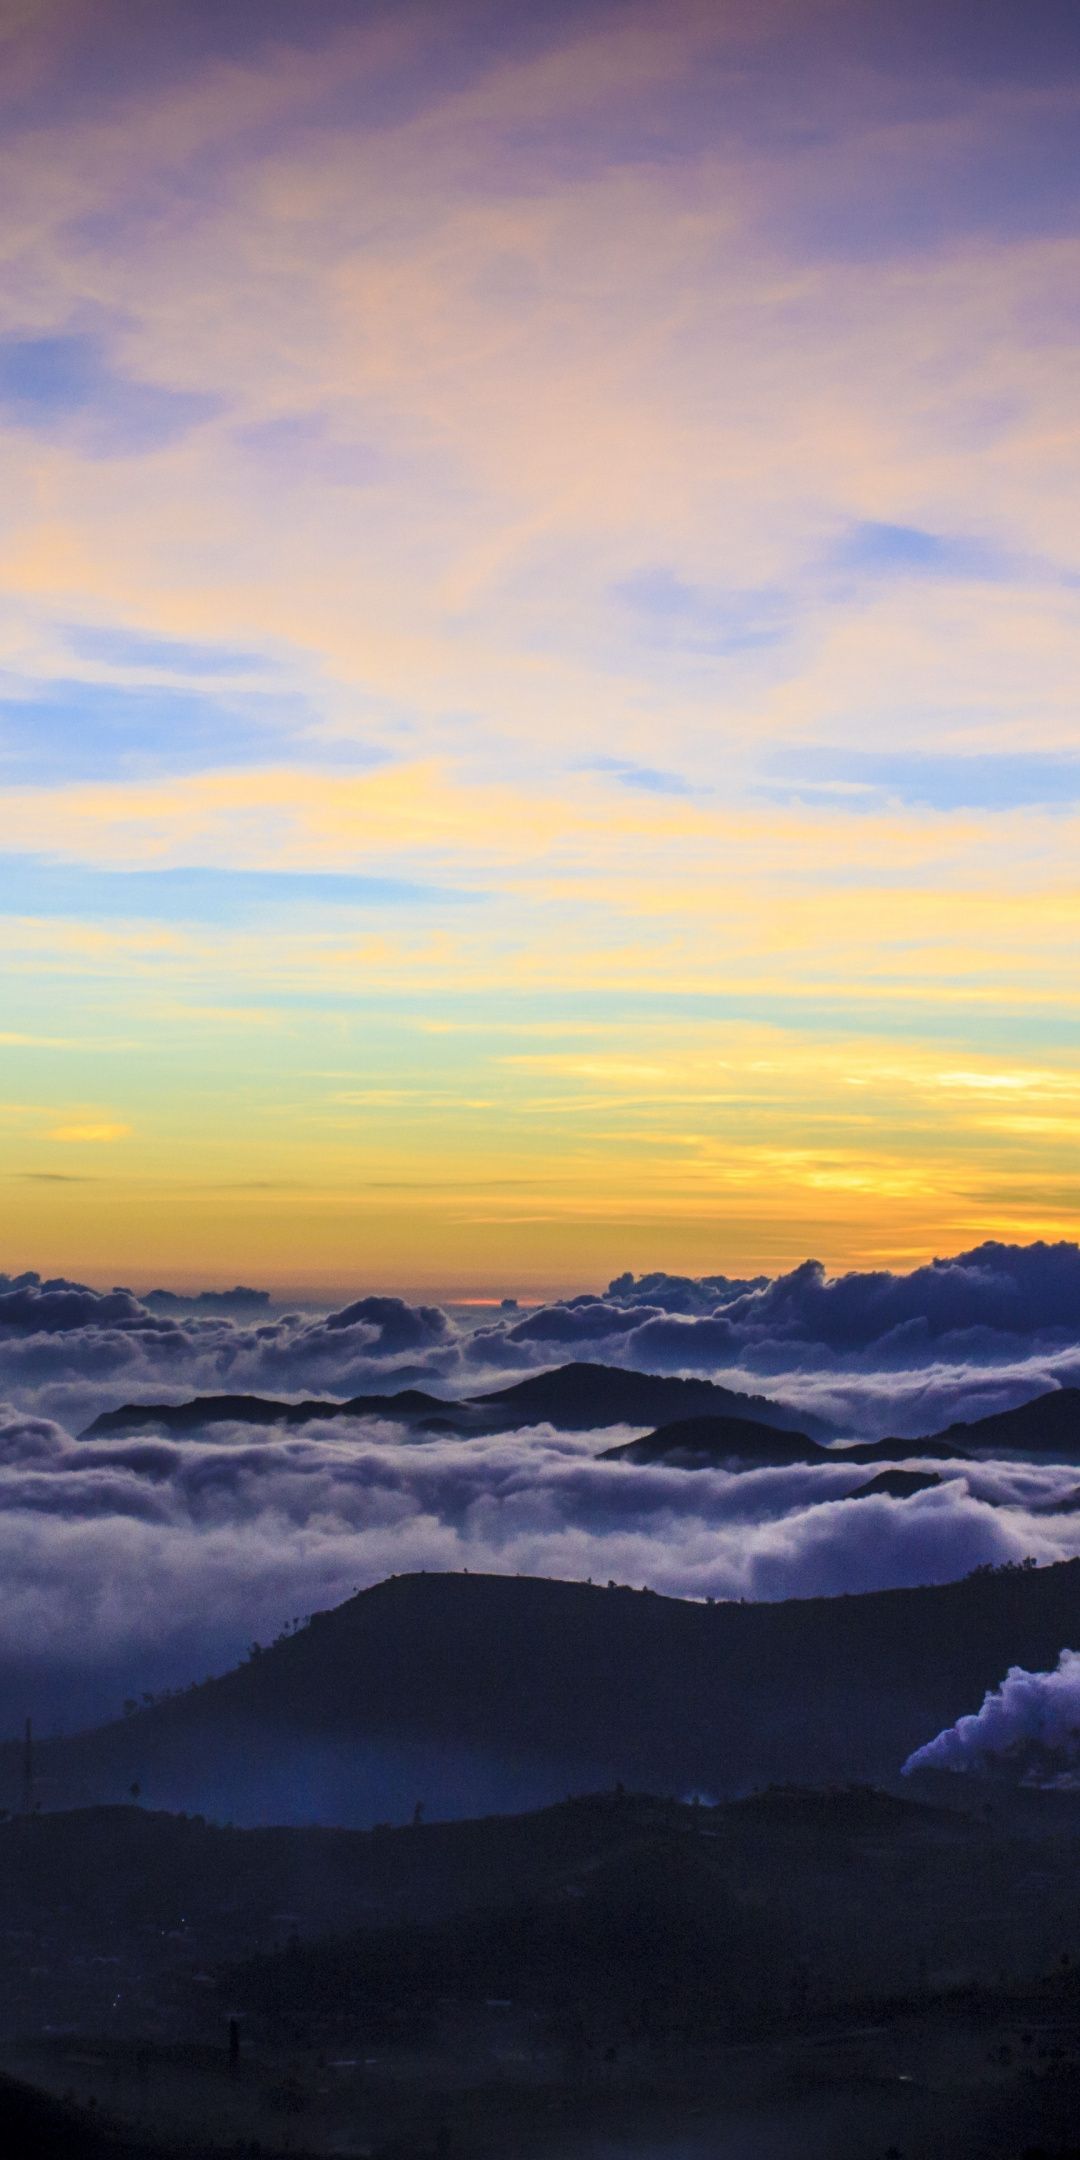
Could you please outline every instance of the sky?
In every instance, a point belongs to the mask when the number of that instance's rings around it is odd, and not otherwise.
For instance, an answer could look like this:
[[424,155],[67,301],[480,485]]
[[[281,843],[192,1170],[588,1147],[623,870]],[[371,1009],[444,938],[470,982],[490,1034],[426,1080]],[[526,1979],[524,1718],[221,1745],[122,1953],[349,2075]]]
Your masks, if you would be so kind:
[[289,1297],[329,1298],[360,1283],[439,1297],[552,1296],[631,1270],[778,1274],[813,1254],[829,1268],[908,1267],[981,1241],[1071,1238],[1080,1222],[1078,912],[1080,23],[1071,5],[845,0],[364,4],[359,0],[6,0],[0,11],[0,1158],[7,1266],[143,1287],[255,1281]]

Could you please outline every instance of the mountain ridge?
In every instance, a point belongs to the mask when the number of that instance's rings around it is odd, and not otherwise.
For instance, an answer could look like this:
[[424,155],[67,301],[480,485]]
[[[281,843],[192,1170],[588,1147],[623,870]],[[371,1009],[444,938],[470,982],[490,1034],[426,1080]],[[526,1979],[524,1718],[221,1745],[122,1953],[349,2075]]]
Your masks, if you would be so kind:
[[956,1435],[969,1449],[1053,1453],[1080,1462],[1080,1387],[1064,1387],[1045,1390],[1022,1405],[972,1421],[957,1421],[930,1438],[943,1443]]
[[528,1375],[504,1387],[461,1398],[439,1398],[417,1388],[345,1398],[308,1398],[298,1402],[244,1393],[198,1396],[178,1404],[126,1404],[98,1415],[79,1437],[86,1439],[113,1437],[155,1428],[169,1432],[195,1431],[220,1422],[293,1425],[325,1419],[382,1416],[405,1422],[435,1437],[495,1434],[533,1423],[552,1423],[569,1432],[625,1423],[657,1426],[680,1415],[734,1414],[750,1423],[771,1424],[778,1430],[812,1429],[816,1437],[832,1430],[822,1419],[802,1417],[802,1427],[795,1425],[796,1412],[764,1396],[743,1394],[710,1381],[641,1373],[597,1363],[573,1361]]
[[[137,1784],[150,1805],[188,1806],[266,1821],[281,1791],[303,1819],[357,1823],[410,1812],[418,1793],[436,1813],[498,1812],[611,1786],[731,1796],[770,1779],[830,1780],[891,1778],[909,1753],[979,1704],[1012,1665],[1052,1669],[1063,1646],[1080,1645],[1080,1560],[1038,1569],[988,1570],[951,1583],[770,1603],[704,1604],[621,1587],[518,1576],[419,1574],[392,1577],[325,1612],[222,1676],[134,1715],[38,1750],[43,1794],[112,1801]],[[0,1757],[9,1786],[17,1782],[20,1753],[12,1742]]]

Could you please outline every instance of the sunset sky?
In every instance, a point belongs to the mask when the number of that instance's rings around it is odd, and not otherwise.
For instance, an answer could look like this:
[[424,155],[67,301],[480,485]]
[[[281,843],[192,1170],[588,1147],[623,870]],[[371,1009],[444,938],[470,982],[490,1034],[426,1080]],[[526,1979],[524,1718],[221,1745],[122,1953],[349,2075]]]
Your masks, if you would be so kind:
[[787,0],[703,4],[367,5],[351,0],[6,0],[0,12],[0,908],[0,1164],[8,1264],[145,1286],[249,1281],[311,1297],[354,1284],[478,1296],[584,1288],[626,1267],[773,1272],[813,1253],[831,1266],[911,1263],[985,1238],[1075,1237],[1080,1227],[1080,16],[1073,5]]

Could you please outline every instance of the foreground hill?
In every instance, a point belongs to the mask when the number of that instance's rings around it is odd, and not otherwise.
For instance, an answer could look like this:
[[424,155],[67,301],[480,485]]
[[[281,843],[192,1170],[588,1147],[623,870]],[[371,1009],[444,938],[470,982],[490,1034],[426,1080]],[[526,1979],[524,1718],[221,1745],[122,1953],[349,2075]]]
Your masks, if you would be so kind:
[[[1053,1667],[1063,1646],[1080,1645],[1080,1560],[1052,1567],[982,1572],[957,1583],[828,1599],[709,1606],[621,1588],[512,1577],[417,1575],[391,1579],[324,1614],[226,1675],[96,1731],[41,1747],[38,1765],[44,1802],[123,1799],[134,1784],[151,1805],[185,1806],[248,1821],[317,1820],[359,1824],[411,1816],[417,1799],[435,1816],[506,1811],[617,1783],[675,1793],[735,1794],[765,1779],[834,1780],[892,1777],[910,1752],[979,1703],[1012,1665]],[[12,1744],[0,1769],[16,1797],[21,1757]]]
[[3,2151],[14,2160],[151,2160],[149,2149],[99,2129],[90,2117],[69,2103],[54,2099],[21,2081],[0,2074],[0,2139]]
[[598,1364],[576,1362],[531,1375],[504,1388],[459,1400],[442,1400],[415,1388],[389,1394],[306,1400],[298,1403],[244,1394],[201,1396],[179,1404],[127,1404],[97,1417],[82,1437],[103,1438],[151,1430],[182,1435],[225,1423],[292,1426],[327,1419],[385,1417],[428,1434],[493,1434],[547,1422],[565,1431],[585,1431],[612,1425],[656,1426],[680,1417],[729,1416],[790,1431],[800,1425],[825,1438],[831,1430],[820,1420],[800,1416],[765,1397],[743,1394],[708,1381],[638,1373]]
[[[942,1851],[988,1841],[987,1826],[960,1803],[971,1796],[963,1781],[947,1780],[952,1806],[941,1807],[933,1779],[930,1799],[901,1797],[871,1788],[822,1789],[778,1788],[712,1809],[617,1791],[566,1801],[532,1813],[361,1831],[297,1826],[241,1829],[130,1805],[15,1816],[0,1823],[0,1935],[24,1965],[26,1931],[62,1932],[91,1963],[112,1935],[176,1943],[206,1959],[239,1948],[261,1948],[366,1924],[414,1925],[511,1904],[525,1896],[560,1896],[587,1871],[641,1839],[706,1837],[724,1856],[763,1880],[770,1871],[769,1851],[781,1840],[801,1846],[805,1866],[833,1866],[840,1854],[900,1842]],[[1060,1823],[1058,1806],[1029,1810],[1026,1837],[1080,1837],[1080,1800]]]
[[[328,2031],[359,2028],[369,2042],[415,2031],[418,2019],[436,2028],[451,2005],[490,2002],[601,2033],[616,2042],[716,2035],[778,2026],[814,2011],[950,1982],[1045,1973],[1080,1935],[1080,1818],[1023,1833],[975,1814],[915,1804],[866,1787],[810,1791],[787,1787],[714,1809],[667,1805],[645,1796],[602,1795],[512,1822],[491,1840],[502,1865],[489,1889],[480,1875],[454,1911],[414,1912],[260,1957],[228,1983],[241,2001],[274,2018],[327,2021]],[[496,1825],[450,1825],[441,1833],[447,1848],[491,1835]],[[419,1851],[429,1833],[397,1832],[383,1842]],[[1061,1883],[1053,1901],[1031,1895],[1032,1875]],[[511,1845],[518,1874],[504,1864]]]
[[489,2159],[511,2152],[552,2160],[609,2152],[713,2160],[718,2152],[827,2159],[902,2150],[914,2160],[1011,2160],[1034,2149],[1059,2152],[1077,2096],[1075,1952],[1080,1938],[1080,1800],[1027,1794],[1018,1815],[948,1779],[947,1806],[869,1789],[773,1789],[715,1809],[611,1791],[521,1817],[355,1834],[309,1830],[233,1831],[131,1808],[28,1817],[0,1825],[0,2030],[20,2037],[10,2051],[55,2097],[0,2081],[0,2134],[18,2160],[143,2160],[141,2139],[109,2124],[135,2124],[161,2160],[265,2151],[369,2152],[379,2160]]

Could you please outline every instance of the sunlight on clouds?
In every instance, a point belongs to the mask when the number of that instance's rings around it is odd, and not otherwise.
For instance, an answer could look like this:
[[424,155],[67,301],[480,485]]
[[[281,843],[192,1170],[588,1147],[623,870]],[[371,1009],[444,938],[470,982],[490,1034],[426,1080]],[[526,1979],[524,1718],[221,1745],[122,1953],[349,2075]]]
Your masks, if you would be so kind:
[[[42,1114],[27,1175],[61,1180],[48,1148],[123,1139],[104,1217],[73,1184],[15,1195],[28,1252],[92,1269],[205,1252],[208,1222],[229,1269],[414,1271],[418,1221],[432,1280],[449,1282],[469,1190],[485,1193],[474,1268],[486,1283],[525,1267],[549,1283],[664,1257],[701,1265],[930,1249],[987,1229],[1075,1224],[1080,818],[1064,761],[1077,749],[1080,453],[1075,425],[1077,248],[1041,162],[1047,125],[1072,85],[958,79],[944,100],[873,40],[848,54],[846,18],[777,5],[559,12],[479,38],[469,11],[399,10],[150,71],[122,39],[106,84],[51,86],[64,7],[5,16],[4,61],[31,117],[0,149],[5,205],[0,343],[0,815],[6,840],[3,1052]],[[377,920],[351,895],[171,901],[161,922],[145,882],[46,914],[43,873],[208,871],[398,879]],[[75,728],[104,743],[106,691],[185,689],[112,730],[110,757],[63,772]],[[54,762],[32,763],[35,711],[57,734]],[[984,174],[996,159],[1014,183],[984,216]],[[400,1218],[374,1194],[393,1182],[414,1195]],[[857,761],[878,746],[892,761],[871,783]],[[532,1230],[510,1188],[545,1196]],[[969,805],[950,756],[976,765]]]

